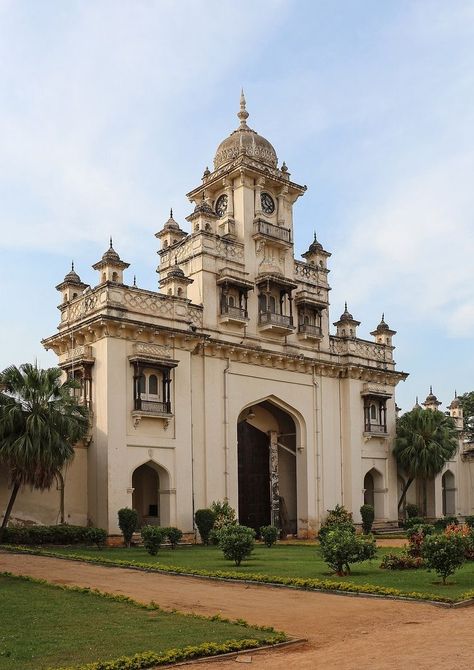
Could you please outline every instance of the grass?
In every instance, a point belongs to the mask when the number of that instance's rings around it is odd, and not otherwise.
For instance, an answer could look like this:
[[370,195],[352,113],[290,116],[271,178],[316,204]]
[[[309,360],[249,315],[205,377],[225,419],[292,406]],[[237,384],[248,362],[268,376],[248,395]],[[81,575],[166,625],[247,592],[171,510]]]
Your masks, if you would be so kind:
[[133,602],[119,602],[94,593],[66,590],[47,584],[36,583],[22,578],[0,575],[1,608],[0,613],[0,670],[40,670],[75,665],[100,660],[107,660],[147,651],[159,652],[207,642],[220,642],[253,638],[260,640],[269,636],[268,632],[251,627],[181,614],[148,609]]
[[304,545],[300,546],[276,545],[269,549],[261,545],[257,545],[249,560],[245,560],[238,569],[233,562],[224,559],[221,550],[213,546],[209,547],[194,545],[175,549],[161,548],[157,556],[152,558],[143,548],[106,548],[101,550],[77,547],[50,549],[63,555],[72,554],[116,560],[130,560],[157,566],[175,566],[183,568],[239,572],[244,579],[247,573],[292,577],[306,577],[344,581],[362,585],[369,584],[394,588],[407,592],[414,591],[439,595],[457,599],[465,592],[474,589],[474,561],[468,562],[448,580],[450,584],[443,586],[436,574],[423,569],[398,571],[384,570],[379,567],[384,554],[402,552],[397,548],[379,548],[376,559],[352,566],[352,575],[345,577],[338,577],[331,572],[321,557],[318,546]]

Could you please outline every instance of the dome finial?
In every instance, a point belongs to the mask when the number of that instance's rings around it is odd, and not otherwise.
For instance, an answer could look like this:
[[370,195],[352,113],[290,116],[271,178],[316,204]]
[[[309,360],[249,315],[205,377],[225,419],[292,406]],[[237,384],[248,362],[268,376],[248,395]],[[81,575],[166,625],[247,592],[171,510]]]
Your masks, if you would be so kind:
[[112,236],[110,236],[110,249],[112,249]]
[[381,321],[384,322],[384,313],[383,311]]
[[349,311],[348,310],[347,300],[346,302],[345,300],[345,312]]
[[433,393],[432,389],[432,385],[430,385],[430,395],[434,394]]
[[170,219],[174,218],[173,217],[173,210],[171,206],[170,211]]
[[71,270],[73,273],[75,269],[74,266],[74,262],[72,259],[71,266]]
[[246,119],[248,118],[249,114],[246,109],[246,101],[243,88],[241,89],[240,104],[240,110],[237,115],[240,120],[241,127],[245,127],[247,126]]

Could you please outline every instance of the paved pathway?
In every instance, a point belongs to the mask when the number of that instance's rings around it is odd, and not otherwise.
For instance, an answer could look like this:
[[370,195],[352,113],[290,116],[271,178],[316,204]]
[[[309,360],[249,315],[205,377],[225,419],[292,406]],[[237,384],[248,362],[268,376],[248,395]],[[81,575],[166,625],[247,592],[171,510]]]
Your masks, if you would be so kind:
[[[271,625],[294,636],[308,638],[308,643],[297,647],[251,654],[253,668],[312,670],[352,670],[362,668],[377,670],[442,670],[472,670],[474,666],[474,647],[472,643],[474,624],[474,608],[446,609],[424,604],[307,592],[266,586],[211,581],[202,579],[140,572],[128,569],[110,568],[51,558],[0,553],[0,570],[47,579],[55,583],[80,585],[129,596],[144,603],[153,600],[165,607],[209,615],[218,612],[227,617],[245,619],[252,623]],[[226,670],[238,667],[235,660],[198,663],[199,670]]]

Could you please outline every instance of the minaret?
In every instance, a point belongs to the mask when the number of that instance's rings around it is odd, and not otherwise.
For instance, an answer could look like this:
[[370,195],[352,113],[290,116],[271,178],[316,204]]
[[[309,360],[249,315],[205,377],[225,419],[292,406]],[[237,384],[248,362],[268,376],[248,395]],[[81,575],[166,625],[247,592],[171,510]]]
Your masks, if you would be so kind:
[[337,329],[336,337],[355,339],[357,336],[356,328],[360,325],[360,322],[354,319],[352,315],[348,312],[347,303],[345,301],[345,309],[339,320],[333,324]]
[[62,293],[62,301],[67,302],[74,299],[82,294],[87,285],[81,281],[80,276],[75,272],[74,265],[74,261],[71,264],[71,270],[66,275],[63,281],[55,287],[56,289]]
[[425,402],[421,404],[427,409],[433,410],[437,410],[440,405],[442,404],[433,393],[431,384],[430,386],[430,391],[425,401]]
[[419,402],[418,396],[416,396],[415,406],[414,404],[413,409],[414,410],[421,410],[422,408]]
[[108,250],[103,255],[100,261],[92,265],[93,269],[99,271],[100,275],[99,284],[107,282],[111,282],[123,284],[123,270],[128,268],[130,264],[121,260],[117,252],[113,249],[112,242],[112,238],[110,238],[110,245]]
[[396,333],[396,331],[390,329],[388,325],[384,320],[384,314],[382,314],[381,320],[376,329],[370,333],[375,339],[375,342],[379,344],[383,344],[388,346],[392,346],[392,338]]
[[175,259],[175,266],[167,273],[165,277],[160,280],[160,288],[163,293],[184,299],[187,299],[187,288],[189,284],[193,283],[193,280],[186,277],[182,269],[177,265],[177,261]]
[[464,428],[463,409],[460,401],[455,390],[455,396],[448,408],[449,414],[453,419],[455,423],[456,427],[461,432]]
[[188,235],[185,231],[181,229],[178,223],[173,219],[173,211],[171,207],[170,212],[170,216],[164,225],[162,229],[155,234],[155,237],[159,239],[161,243],[161,250],[166,249],[182,241]]
[[325,251],[322,244],[318,241],[316,236],[316,232],[314,232],[314,238],[308,249],[302,256],[306,261],[310,265],[318,266],[318,267],[326,269],[327,267],[327,260],[332,254],[326,251]]

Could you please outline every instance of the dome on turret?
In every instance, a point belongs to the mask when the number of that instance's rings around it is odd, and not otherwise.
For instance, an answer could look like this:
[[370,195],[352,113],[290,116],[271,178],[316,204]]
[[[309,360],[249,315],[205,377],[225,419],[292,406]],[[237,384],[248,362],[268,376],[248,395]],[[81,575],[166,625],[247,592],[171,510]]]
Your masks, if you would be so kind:
[[249,115],[246,109],[246,103],[243,91],[242,90],[240,101],[240,110],[237,115],[240,120],[240,126],[218,145],[214,160],[214,170],[237,158],[240,154],[244,154],[270,167],[276,168],[278,163],[276,152],[270,142],[247,125],[247,119]]
[[344,312],[341,314],[340,318],[341,323],[342,322],[347,321],[345,322],[354,321],[353,315],[349,312],[347,306],[347,302],[345,302],[345,307]]
[[170,216],[169,218],[164,225],[164,230],[180,230],[179,224],[174,220],[173,215],[173,211],[171,207],[170,212]]
[[167,277],[185,277],[185,274],[183,270],[177,265],[175,265],[172,270],[168,272]]
[[110,262],[114,263],[115,262],[121,262],[121,260],[119,254],[113,249],[112,242],[112,238],[110,238],[110,243],[109,247],[102,257],[102,261],[110,263]]
[[74,262],[72,262],[71,266],[71,270],[66,274],[64,278],[64,282],[72,283],[76,284],[80,284],[82,283],[80,278],[78,274],[75,272],[74,267]]

